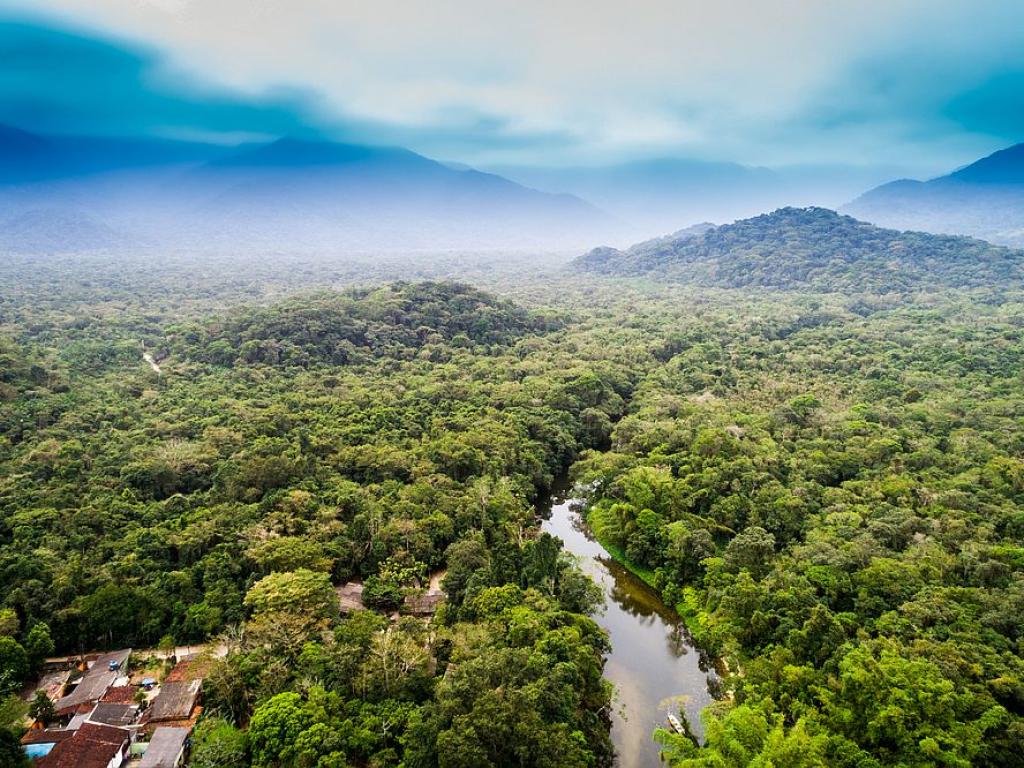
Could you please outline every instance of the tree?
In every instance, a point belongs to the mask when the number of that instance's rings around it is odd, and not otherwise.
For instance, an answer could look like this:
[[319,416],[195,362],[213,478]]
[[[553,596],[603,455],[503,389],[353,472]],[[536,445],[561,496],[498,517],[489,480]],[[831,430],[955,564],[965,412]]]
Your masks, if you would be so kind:
[[249,631],[264,641],[291,651],[297,651],[305,641],[312,638],[327,628],[338,617],[338,600],[327,574],[303,569],[291,572],[273,573],[256,582],[246,595],[244,602],[252,615],[248,626]]
[[704,714],[705,736],[703,746],[696,745],[687,737],[662,730],[656,734],[663,747],[671,768],[794,768],[825,768],[829,765],[826,759],[827,737],[822,734],[813,734],[803,720],[799,721],[791,728],[785,728],[780,715],[770,716],[755,708],[743,705],[729,708],[723,715],[709,708]]
[[378,573],[366,579],[363,594],[363,600],[369,607],[391,610],[399,608],[408,590],[414,587],[425,578],[426,567],[404,552],[391,556],[379,564]]
[[35,696],[29,706],[28,714],[33,719],[41,722],[46,725],[53,721],[57,715],[53,703],[45,691],[40,690],[35,692]]
[[763,528],[756,526],[752,526],[747,528],[731,540],[725,551],[725,561],[728,566],[736,570],[743,569],[748,570],[754,577],[760,577],[766,572],[768,564],[775,551],[775,537]]
[[21,723],[27,712],[27,706],[16,694],[0,699],[0,766],[15,768],[28,768],[32,765],[20,743],[17,734],[20,730]]
[[174,637],[169,634],[165,634],[160,639],[158,643],[158,650],[164,655],[165,659],[169,659],[175,655],[177,647],[177,644]]
[[17,736],[9,728],[0,728],[0,765],[11,768],[31,768],[32,762],[27,756]]
[[16,692],[26,680],[30,672],[29,658],[25,650],[17,641],[10,637],[0,637],[0,694]]
[[16,611],[11,608],[2,608],[0,611],[0,636],[15,637],[18,632],[20,623]]
[[571,555],[562,552],[559,563],[559,573],[556,594],[559,603],[564,610],[585,615],[590,615],[601,609],[605,602],[605,595],[600,586],[589,576],[582,571]]
[[248,751],[247,746],[247,736],[245,732],[235,727],[228,721],[214,717],[205,717],[199,723],[194,731],[192,752],[189,764],[190,768],[233,768],[247,764]]
[[31,628],[25,638],[24,647],[28,656],[32,671],[38,671],[45,659],[55,653],[55,644],[51,636],[49,626],[42,622],[37,622]]
[[276,695],[256,709],[249,724],[248,739],[254,768],[283,768],[295,765],[298,754],[296,742],[299,737],[312,723],[312,719],[303,706],[301,695],[293,692],[287,692]]
[[458,540],[448,547],[444,555],[449,569],[441,583],[451,604],[456,607],[461,606],[471,579],[475,574],[489,568],[491,560],[486,545],[480,536],[476,535]]

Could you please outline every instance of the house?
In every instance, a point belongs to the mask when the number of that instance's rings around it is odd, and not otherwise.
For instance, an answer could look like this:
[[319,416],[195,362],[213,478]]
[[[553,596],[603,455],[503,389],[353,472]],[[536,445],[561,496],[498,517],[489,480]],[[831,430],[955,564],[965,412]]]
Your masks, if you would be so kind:
[[30,700],[35,697],[36,691],[43,691],[52,702],[58,701],[64,694],[71,676],[71,669],[64,669],[62,670],[56,670],[45,673],[42,678],[38,681],[28,698]]
[[107,702],[123,704],[130,704],[135,703],[137,694],[139,689],[136,686],[129,685],[125,686],[113,686],[106,691],[99,701],[103,702]]
[[81,705],[93,704],[99,701],[118,679],[131,654],[131,649],[126,649],[99,656],[89,667],[72,691],[55,702],[55,709],[59,716],[75,715]]
[[121,768],[129,751],[130,736],[127,730],[110,726],[91,723],[85,723],[73,735],[58,742],[43,756],[37,759],[36,764],[37,768]]
[[170,727],[159,727],[155,729],[141,760],[136,768],[178,768],[183,764],[187,742],[190,730],[186,728]]
[[112,702],[99,702],[87,717],[88,722],[108,725],[125,728],[133,724],[138,717],[140,705]]
[[362,583],[358,582],[349,582],[335,589],[339,599],[339,607],[342,613],[347,613],[365,608],[362,596],[364,587]]
[[75,732],[64,729],[32,729],[25,733],[21,739],[21,743],[28,757],[38,759],[47,755],[60,742],[73,737]]
[[191,718],[198,702],[202,684],[202,680],[178,681],[166,682],[161,685],[159,692],[152,702],[146,714],[146,722],[151,723],[162,723],[170,721],[185,721]]
[[434,614],[445,599],[445,594],[441,592],[428,591],[423,593],[407,595],[404,599],[404,606],[408,613],[417,616],[430,616]]

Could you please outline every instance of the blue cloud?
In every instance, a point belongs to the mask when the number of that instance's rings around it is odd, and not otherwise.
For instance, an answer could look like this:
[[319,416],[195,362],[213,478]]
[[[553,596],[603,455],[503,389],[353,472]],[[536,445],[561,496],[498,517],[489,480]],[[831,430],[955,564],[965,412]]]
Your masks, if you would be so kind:
[[186,135],[212,137],[223,134],[310,135],[318,132],[311,114],[312,96],[295,93],[274,93],[259,99],[249,99],[201,87],[199,83],[184,81],[177,75],[172,83],[160,57],[150,51],[28,21],[0,21],[0,59],[5,63],[0,71],[0,122],[43,132],[103,135]]
[[975,87],[956,95],[950,99],[944,110],[944,114],[967,130],[981,132],[1004,137],[1019,141],[1024,140],[1024,71],[1019,70],[993,74]]

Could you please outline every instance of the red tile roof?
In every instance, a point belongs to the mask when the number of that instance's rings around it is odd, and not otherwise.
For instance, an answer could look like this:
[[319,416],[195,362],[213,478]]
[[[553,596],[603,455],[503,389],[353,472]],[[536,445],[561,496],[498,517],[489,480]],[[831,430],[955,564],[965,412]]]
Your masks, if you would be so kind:
[[56,743],[71,738],[75,735],[75,731],[60,729],[31,729],[24,734],[21,739],[21,744]]
[[45,756],[36,762],[37,768],[106,768],[109,764],[124,748],[128,741],[129,733],[123,729],[109,726],[86,723],[79,728],[75,735],[60,742]]
[[101,698],[101,702],[129,704],[134,703],[136,694],[139,689],[135,686],[118,686],[109,688]]

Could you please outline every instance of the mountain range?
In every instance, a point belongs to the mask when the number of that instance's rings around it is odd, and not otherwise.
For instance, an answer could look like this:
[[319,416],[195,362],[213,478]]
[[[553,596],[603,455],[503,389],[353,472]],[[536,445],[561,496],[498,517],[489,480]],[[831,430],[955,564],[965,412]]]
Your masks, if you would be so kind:
[[608,232],[613,220],[595,207],[571,195],[540,192],[493,174],[445,165],[405,149],[286,137],[272,142],[231,147],[166,140],[44,136],[4,126],[0,130],[0,203],[5,213],[0,231],[0,246],[6,250],[43,251],[145,246],[245,250],[362,250],[490,248],[577,248],[593,241],[595,232]]
[[630,276],[647,276],[709,286],[733,288],[756,287],[880,293],[927,289],[936,286],[972,287],[1012,284],[1020,285],[1024,279],[1024,253],[970,238],[884,229],[823,208],[786,208],[719,227],[705,225],[684,230],[669,237],[643,242],[623,251],[608,247],[595,249],[573,261],[573,268],[586,272]]
[[835,208],[866,189],[892,177],[899,171],[883,166],[804,165],[770,168],[673,157],[666,157],[598,166],[549,168],[545,167],[495,166],[492,170],[518,182],[542,190],[567,192],[581,197],[613,215],[623,223],[624,230],[635,239],[657,232],[670,232],[685,222],[712,221],[727,222],[786,206],[821,205]]
[[935,232],[972,235],[996,243],[1012,246],[1024,246],[1024,142],[994,153],[950,174],[927,181],[903,179],[879,186],[862,195],[840,210],[880,225]]

